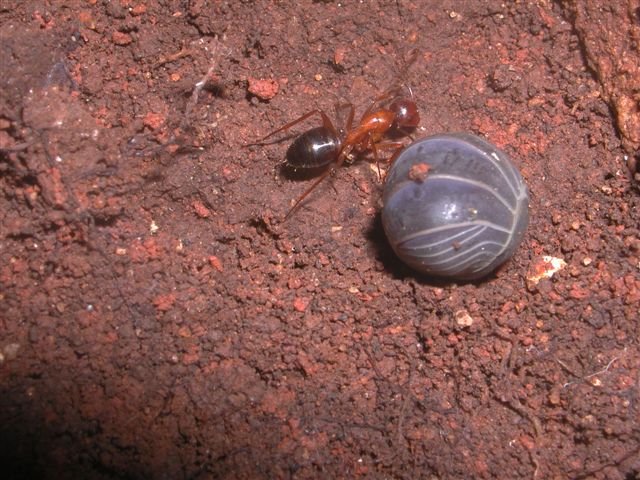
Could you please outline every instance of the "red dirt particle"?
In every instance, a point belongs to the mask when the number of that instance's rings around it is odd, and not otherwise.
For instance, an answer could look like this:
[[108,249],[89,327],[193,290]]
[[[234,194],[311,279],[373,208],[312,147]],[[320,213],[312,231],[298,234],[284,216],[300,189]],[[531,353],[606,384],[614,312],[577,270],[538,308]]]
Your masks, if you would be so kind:
[[528,450],[533,450],[535,447],[535,441],[530,437],[526,435],[521,435],[519,438],[520,443]]
[[286,254],[290,254],[294,251],[294,247],[292,243],[290,241],[286,240],[279,240],[276,245],[277,249],[281,252]]
[[570,297],[576,299],[583,299],[589,297],[591,293],[589,289],[578,285],[574,285],[569,294]]
[[618,387],[622,390],[625,390],[629,388],[634,384],[634,380],[631,376],[627,375],[621,374],[618,379],[617,382]]
[[219,272],[224,272],[224,268],[221,262],[218,258],[218,257],[212,255],[208,257],[209,262],[211,266],[217,270]]
[[408,175],[410,180],[416,181],[421,183],[425,181],[428,175],[430,169],[430,165],[425,163],[421,163],[415,165],[410,168]]
[[576,471],[584,469],[583,468],[583,462],[578,458],[573,458],[569,460],[568,464],[572,470]]
[[82,10],[78,15],[78,19],[82,25],[89,29],[94,30],[95,30],[96,26],[96,22],[94,18],[93,17],[91,12],[87,10]]
[[295,401],[296,395],[294,392],[285,388],[279,388],[276,390],[268,390],[262,400],[261,408],[265,413],[274,414],[280,410],[285,409]]
[[279,87],[277,82],[271,79],[260,79],[248,78],[248,90],[250,93],[263,100],[269,100],[273,98],[278,93]]
[[225,179],[230,181],[234,179],[234,175],[235,175],[233,170],[227,167],[223,167],[222,172],[223,175]]
[[62,175],[60,170],[56,167],[49,169],[48,173],[43,173],[37,176],[42,188],[42,194],[46,201],[53,205],[60,206],[65,205],[67,198],[62,180]]
[[300,312],[304,312],[307,308],[310,302],[310,299],[305,297],[296,297],[293,303],[293,306],[296,311]]
[[201,201],[194,201],[192,205],[197,215],[202,218],[206,218],[210,216],[210,212]]
[[303,88],[302,86],[303,91],[305,94],[314,96],[319,94],[319,90],[311,86],[307,85],[306,84]]
[[163,252],[162,247],[157,244],[154,238],[148,238],[141,242],[137,240],[131,244],[131,248],[127,250],[129,252],[131,260],[135,262],[144,262],[153,259],[158,259]]
[[42,14],[38,11],[35,11],[31,17],[38,22],[41,29],[48,30],[52,29],[55,24],[54,19],[48,13]]
[[330,264],[330,262],[329,258],[322,252],[318,254],[318,261],[319,261],[321,265],[325,266]]
[[344,60],[347,49],[343,47],[339,47],[335,50],[334,57],[334,61],[336,65],[340,65],[343,61]]
[[153,301],[153,303],[160,312],[165,312],[171,309],[176,300],[176,296],[173,292],[168,294],[160,295],[156,297]]
[[154,130],[158,129],[164,124],[165,120],[165,115],[158,113],[152,112],[148,112],[145,116],[143,120],[144,125]]
[[506,301],[501,308],[501,312],[504,313],[506,313],[512,310],[514,306],[514,303],[511,301]]
[[107,332],[103,337],[105,342],[110,343],[115,343],[118,339],[119,338],[117,332],[112,332]]
[[298,353],[298,362],[304,371],[307,376],[310,376],[317,372],[319,366],[311,360],[309,356],[303,352]]
[[488,473],[488,466],[487,462],[483,459],[476,459],[474,463],[476,471],[479,475],[484,476]]
[[112,33],[112,41],[117,45],[124,46],[129,44],[133,41],[132,37],[128,34],[122,32],[116,31]]
[[130,12],[132,16],[138,16],[143,14],[146,13],[147,9],[146,5],[142,4],[139,4],[131,8]]
[[166,146],[166,151],[171,154],[173,154],[179,150],[180,146],[176,144],[171,144]]
[[199,359],[199,354],[195,353],[185,353],[183,356],[183,363],[186,365],[190,365],[196,363]]

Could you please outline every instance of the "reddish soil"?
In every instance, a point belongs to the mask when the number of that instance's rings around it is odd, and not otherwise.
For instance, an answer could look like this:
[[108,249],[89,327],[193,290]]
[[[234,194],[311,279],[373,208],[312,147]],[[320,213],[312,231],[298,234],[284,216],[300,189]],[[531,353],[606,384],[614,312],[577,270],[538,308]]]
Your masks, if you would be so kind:
[[[639,191],[626,164],[634,166],[637,89],[627,73],[637,64],[640,15],[636,0],[572,2],[527,1],[214,1],[57,0],[0,3],[0,471],[3,478],[192,479],[219,478],[430,478],[635,479],[640,475],[640,270]],[[370,158],[361,158],[318,188],[286,224],[279,221],[310,182],[280,168],[290,140],[266,146],[242,146],[316,107],[332,112],[335,101],[352,101],[360,111],[391,82],[407,53],[415,47],[421,53],[407,76],[423,119],[416,136],[459,130],[483,135],[511,155],[531,188],[531,223],[521,247],[503,269],[482,282],[459,284],[424,278],[400,264],[385,240],[379,218],[382,185]],[[564,259],[565,267],[537,282],[534,276],[547,270],[546,256]],[[608,36],[597,12],[615,17],[617,36]],[[627,68],[611,83],[610,71]]]

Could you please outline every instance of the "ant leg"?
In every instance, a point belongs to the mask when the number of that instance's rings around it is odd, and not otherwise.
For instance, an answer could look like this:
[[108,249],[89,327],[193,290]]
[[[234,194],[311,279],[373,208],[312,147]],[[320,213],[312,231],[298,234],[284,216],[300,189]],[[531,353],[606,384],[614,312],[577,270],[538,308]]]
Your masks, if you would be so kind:
[[395,149],[392,155],[387,161],[387,165],[392,165],[403,150],[405,146],[404,144],[397,142],[389,142],[391,143],[377,144],[376,147],[382,149]]
[[[349,132],[352,128],[355,111],[353,104],[349,102],[350,103],[342,103],[344,104],[336,103],[335,105],[336,117],[339,121],[339,125],[344,132]],[[342,113],[345,108],[348,107],[349,111],[346,122],[343,123],[342,121],[344,117]]]
[[370,131],[367,140],[367,148],[372,150],[374,155],[378,176],[379,181],[382,181],[382,176],[380,167],[379,156],[379,146],[382,146],[382,150],[384,148],[384,144],[374,143],[371,137],[371,133]]
[[404,62],[404,64],[396,76],[397,80],[404,78],[407,74],[410,68],[415,62],[419,55],[420,51],[418,48],[414,48],[409,51],[408,58]]
[[392,164],[403,149],[404,144],[399,142],[388,142],[386,143],[381,143],[373,144],[371,148],[374,152],[378,169],[379,179],[382,180],[378,159],[379,158],[378,153],[381,150],[387,150],[394,149],[395,151],[387,162],[388,166]]
[[308,112],[295,120],[286,124],[283,126],[271,132],[265,136],[261,138],[256,142],[247,144],[245,146],[261,145],[263,141],[277,133],[287,130],[310,117],[315,114],[319,114],[323,121],[323,126],[328,129],[329,129],[337,138],[338,134],[333,124],[327,115],[322,110],[316,109]]
[[300,206],[302,201],[325,179],[332,173],[337,169],[335,165],[326,170],[303,194],[299,197],[284,218],[283,223],[287,221],[292,215]]
[[413,135],[414,132],[417,127],[408,127],[410,128],[404,127],[400,127],[396,129],[406,136],[412,141],[416,140],[415,139]]
[[402,96],[402,90],[407,89],[409,92],[410,98],[413,99],[414,97],[413,93],[410,87],[404,84],[404,80],[411,66],[414,64],[418,57],[420,52],[418,48],[413,48],[408,55],[408,59],[404,63],[395,76],[391,86],[384,91],[377,97],[372,102],[368,109],[365,112],[362,117],[363,118],[370,114],[381,101],[398,96]]
[[372,148],[375,150],[388,150],[395,149],[394,156],[398,151],[402,150],[405,145],[403,143],[399,142],[387,142],[383,143],[378,143],[373,145]]
[[401,86],[392,86],[386,90],[373,100],[370,105],[367,109],[363,114],[361,118],[363,119],[371,113],[379,103],[386,99],[393,98],[393,96],[398,94],[401,90]]
[[387,162],[388,166],[392,164],[403,150],[404,144],[399,142],[387,142],[385,143],[371,143],[369,148],[373,151],[377,169],[379,179],[382,183],[382,174],[380,168],[379,155],[379,151],[384,150],[390,149],[394,149],[395,151]]
[[378,149],[375,144],[372,147],[374,154],[378,176],[378,178],[381,183],[382,180],[382,176],[380,166],[378,151]]
[[347,120],[346,129],[348,131],[352,130],[353,121],[355,113],[355,109],[353,104],[349,103],[350,110],[349,115]]
[[300,206],[302,201],[324,180],[341,166],[354,147],[348,147],[343,150],[338,157],[335,163],[324,172],[296,201],[284,218],[283,223],[287,221]]

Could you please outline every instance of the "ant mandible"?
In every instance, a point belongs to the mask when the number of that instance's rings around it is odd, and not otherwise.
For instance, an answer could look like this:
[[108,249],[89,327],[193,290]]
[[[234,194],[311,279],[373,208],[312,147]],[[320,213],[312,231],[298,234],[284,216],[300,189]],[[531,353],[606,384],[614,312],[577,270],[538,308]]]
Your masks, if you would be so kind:
[[[383,141],[385,136],[393,130],[406,133],[406,129],[413,129],[419,124],[420,118],[417,107],[413,100],[401,95],[403,87],[395,86],[388,89],[375,99],[364,113],[358,123],[354,126],[355,107],[350,103],[335,108],[348,107],[349,111],[345,128],[338,130],[324,111],[320,109],[309,111],[293,121],[271,132],[258,141],[248,145],[258,145],[273,135],[287,130],[314,115],[319,115],[322,120],[322,126],[309,129],[298,136],[288,148],[286,165],[293,168],[312,169],[328,166],[319,178],[299,197],[286,215],[284,221],[290,218],[299,207],[301,203],[318,185],[348,160],[367,151],[372,151],[377,164],[380,150],[395,150],[388,163],[393,161],[404,145],[399,142]],[[405,73],[409,65],[415,60],[416,52],[414,51],[411,59],[401,71]]]

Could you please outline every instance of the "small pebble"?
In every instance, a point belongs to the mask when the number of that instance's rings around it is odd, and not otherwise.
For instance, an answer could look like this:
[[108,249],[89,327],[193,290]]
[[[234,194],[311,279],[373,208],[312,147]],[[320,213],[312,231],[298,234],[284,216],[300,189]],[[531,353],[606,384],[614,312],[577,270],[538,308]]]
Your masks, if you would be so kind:
[[304,312],[307,308],[310,302],[309,298],[303,297],[296,297],[293,303],[293,306],[296,311],[300,312]]
[[279,88],[278,84],[275,80],[269,79],[262,79],[248,78],[248,92],[262,100],[269,100],[275,97],[278,92]]
[[132,16],[138,16],[144,14],[148,8],[142,3],[136,6],[135,6],[130,9],[130,12]]
[[210,212],[208,208],[201,202],[196,200],[192,204],[197,216],[201,218],[207,218],[210,216]]
[[563,259],[550,256],[543,256],[532,263],[527,279],[530,283],[534,285],[544,278],[551,278],[557,272],[565,268],[567,264]]
[[148,112],[143,119],[143,124],[153,130],[157,130],[164,125],[166,118],[164,114],[155,112]]
[[224,268],[221,262],[217,256],[211,255],[208,259],[211,266],[217,270],[219,272],[224,272]]
[[132,38],[129,34],[117,31],[115,31],[112,35],[112,39],[115,44],[121,46],[125,46],[131,43],[132,43],[133,39]]
[[514,75],[509,66],[505,65],[499,65],[493,72],[490,77],[490,85],[492,89],[496,92],[500,92],[504,91],[509,88],[513,81]]
[[474,320],[471,316],[467,310],[460,310],[455,313],[456,322],[459,326],[464,327],[469,327],[473,325],[474,321]]

